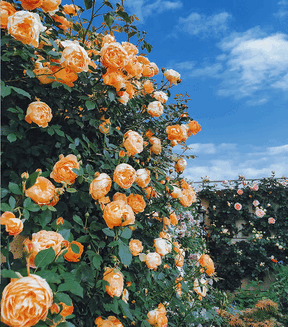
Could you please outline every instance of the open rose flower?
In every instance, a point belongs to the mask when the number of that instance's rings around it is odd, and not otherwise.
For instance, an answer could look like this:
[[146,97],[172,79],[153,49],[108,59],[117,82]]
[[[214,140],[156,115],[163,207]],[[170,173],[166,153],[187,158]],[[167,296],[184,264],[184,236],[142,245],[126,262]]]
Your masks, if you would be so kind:
[[134,131],[130,130],[124,134],[123,143],[124,146],[127,151],[128,155],[129,155],[133,156],[142,152],[143,150],[143,139],[141,135]]
[[59,67],[54,66],[54,77],[56,78],[57,82],[64,84],[70,87],[72,87],[74,86],[74,82],[78,79],[78,77],[77,73],[68,67],[66,67],[59,69]]
[[111,67],[115,68],[120,69],[124,68],[127,65],[128,61],[128,54],[121,44],[117,42],[113,42],[109,43],[105,43],[103,47],[101,48],[100,55],[102,63],[105,67]]
[[34,326],[41,320],[45,321],[48,313],[48,309],[52,306],[53,298],[53,294],[51,289],[47,282],[41,277],[37,275],[31,274],[28,276],[17,279],[13,279],[3,290],[1,304],[1,321],[8,326],[27,327]]
[[154,91],[153,97],[157,100],[161,102],[161,104],[163,104],[167,102],[168,101],[168,97],[167,94],[162,91],[156,91],[155,93]]
[[147,187],[150,181],[150,171],[147,169],[138,169],[136,172],[136,180],[135,180],[137,185],[143,188]]
[[124,279],[122,274],[119,269],[113,268],[106,268],[104,273],[103,276],[103,280],[107,281],[110,285],[106,285],[106,292],[112,297],[116,296],[119,297],[121,296],[123,291],[124,285]]
[[139,51],[137,47],[133,44],[128,42],[122,42],[122,46],[125,50],[129,56],[133,56],[137,55]]
[[194,190],[190,186],[186,189],[183,189],[181,190],[181,194],[179,198],[180,199],[180,203],[184,206],[182,207],[188,207],[192,205],[192,203],[195,203],[196,201],[196,194]]
[[197,121],[193,120],[194,121],[189,121],[189,128],[193,135],[195,135],[199,132],[201,131],[201,127],[199,123]]
[[157,253],[162,257],[166,255],[172,251],[172,244],[167,240],[163,238],[158,238],[154,239],[154,246]]
[[125,202],[125,204],[128,204],[127,197],[125,194],[118,192],[114,194],[113,197],[113,201],[121,200]]
[[74,169],[79,169],[80,167],[76,156],[72,154],[70,154],[65,157],[62,155],[60,156],[60,160],[55,164],[51,173],[50,176],[52,178],[56,181],[55,182],[61,183],[72,184],[74,183],[77,176],[78,175],[71,170]]
[[31,187],[26,190],[25,192],[25,196],[29,197],[36,203],[41,206],[44,205],[52,205],[53,198],[57,196],[55,187],[47,178],[40,176],[36,178],[36,180],[35,184]]
[[55,13],[59,8],[60,3],[61,5],[61,0],[43,0],[41,5],[41,9],[45,12],[47,12],[51,14],[51,15]]
[[147,108],[147,111],[150,116],[154,117],[158,117],[163,114],[163,106],[160,101],[152,101],[154,102],[150,102]]
[[73,4],[67,5],[69,4],[67,4],[63,6],[63,10],[67,15],[76,16],[78,11],[81,9],[77,6]]
[[187,165],[187,161],[183,158],[179,158],[175,164],[175,168],[177,173],[182,173],[185,169]]
[[156,190],[152,187],[147,187],[143,190],[145,190],[146,195],[148,199],[152,199],[152,198],[157,196]]
[[141,241],[136,239],[131,239],[129,243],[129,247],[132,255],[134,256],[138,256],[143,250],[143,246]]
[[93,199],[95,200],[103,198],[110,190],[111,189],[112,181],[110,177],[105,173],[101,173],[92,181],[89,188],[89,192]]
[[52,118],[52,111],[50,107],[45,103],[40,101],[37,101],[30,103],[27,109],[26,115],[24,120],[30,124],[33,122],[36,123],[39,127],[43,127],[44,128],[48,126],[48,122],[50,122]]
[[[71,241],[73,242],[69,243],[68,251],[65,253],[64,257],[67,261],[72,262],[78,262],[83,252],[84,247],[83,246],[80,242],[75,241]],[[74,252],[71,246],[71,244],[76,244],[80,251]]]
[[166,315],[166,310],[163,304],[161,302],[158,306],[158,308],[153,310],[149,311],[147,315],[149,324],[154,327],[167,327],[168,325],[168,319]]
[[109,316],[108,318],[104,320],[100,317],[96,318],[94,324],[98,327],[123,327],[122,323],[114,316]]
[[131,187],[134,182],[136,178],[136,172],[134,168],[131,165],[123,163],[117,166],[114,172],[113,177],[114,182],[115,182],[122,188],[127,189]]
[[268,223],[271,224],[275,224],[276,220],[272,217],[271,216],[268,220]]
[[207,280],[203,278],[200,279],[200,284],[199,281],[197,278],[194,280],[193,287],[194,291],[198,294],[200,300],[202,300],[202,297],[205,297],[207,293],[208,289],[206,286],[208,284],[208,280]]
[[11,212],[6,211],[1,215],[0,220],[1,225],[5,225],[5,229],[8,234],[11,235],[15,236],[21,233],[23,229],[23,223],[21,219],[15,217],[15,215]]
[[182,137],[181,142],[186,142],[187,139],[191,136],[191,132],[189,128],[189,125],[187,124],[181,124],[180,126],[182,133]]
[[180,82],[180,78],[181,76],[179,73],[172,69],[170,69],[165,71],[164,75],[169,82],[170,82],[170,87],[173,83],[174,84],[176,85],[179,80]]
[[181,142],[183,137],[183,133],[181,128],[180,125],[171,125],[166,128],[166,132],[168,135],[168,140],[172,141],[174,140],[178,142]]
[[243,190],[239,189],[238,191],[237,189],[237,193],[238,195],[242,195],[243,194]]
[[111,229],[115,226],[125,226],[129,225],[134,224],[135,220],[135,217],[133,211],[131,207],[121,200],[117,200],[111,202],[107,204],[104,210],[103,217],[108,227]]
[[152,136],[149,141],[151,145],[152,145],[150,149],[154,154],[158,155],[160,154],[162,150],[161,141],[159,138]]
[[128,204],[132,209],[135,214],[140,213],[138,212],[143,212],[146,206],[145,200],[144,199],[142,195],[136,194],[130,194],[127,199],[128,203]]
[[8,24],[8,20],[9,16],[12,16],[16,11],[16,9],[8,2],[4,1],[0,1],[0,5],[1,21],[1,29],[6,29]]
[[184,263],[184,256],[181,252],[179,253],[175,256],[174,262],[175,260],[175,265],[178,267],[183,267]]
[[207,275],[211,276],[215,272],[214,263],[210,256],[206,254],[202,254],[199,259],[198,261],[203,268],[204,268]]
[[40,7],[42,3],[43,0],[21,0],[21,7],[22,5],[23,9],[28,10],[33,10]]
[[251,190],[256,191],[258,191],[259,187],[255,182],[251,188]]
[[257,217],[262,218],[265,214],[264,210],[260,209],[256,209],[255,214]]
[[150,80],[146,80],[143,85],[144,90],[147,94],[151,94],[154,90],[154,88],[153,84]]
[[259,202],[258,200],[254,200],[253,202],[253,206],[257,207],[260,203]]
[[18,40],[24,44],[31,45],[38,48],[39,42],[39,38],[40,32],[46,31],[44,30],[47,28],[42,25],[40,18],[38,14],[26,11],[17,11],[12,15],[8,17],[8,23],[7,27],[8,29],[8,33]]
[[81,46],[79,44],[77,41],[72,41],[68,40],[66,41],[62,41],[61,44],[64,48],[60,62],[64,67],[69,67],[69,68],[77,73],[83,72],[83,71],[87,72],[88,70],[88,64],[90,63],[90,59],[85,49]]
[[50,247],[52,247],[55,252],[56,255],[60,253],[64,239],[62,235],[56,232],[52,231],[40,230],[39,232],[35,233],[32,234],[32,239],[30,240],[27,238],[24,242],[24,246],[25,252],[28,254],[27,259],[31,268],[36,268],[35,263],[35,258],[37,254],[41,251]]
[[242,209],[242,205],[241,204],[237,202],[237,203],[234,204],[234,208],[239,211]]
[[148,268],[156,270],[159,265],[161,265],[162,262],[161,257],[157,252],[151,252],[147,254],[146,254],[145,258],[145,262]]
[[178,223],[178,219],[175,213],[176,212],[172,212],[169,217],[170,221],[173,226],[176,226]]

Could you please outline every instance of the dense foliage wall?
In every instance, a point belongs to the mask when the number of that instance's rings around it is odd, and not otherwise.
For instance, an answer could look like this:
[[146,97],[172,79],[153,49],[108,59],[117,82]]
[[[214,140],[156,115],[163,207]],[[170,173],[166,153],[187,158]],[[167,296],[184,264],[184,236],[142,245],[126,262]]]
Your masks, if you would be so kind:
[[[172,147],[178,144],[184,145],[186,140],[201,130],[200,125],[187,114],[188,97],[180,95],[168,102],[171,87],[181,82],[179,73],[164,68],[160,73],[156,64],[149,61],[146,55],[138,53],[140,47],[149,51],[151,47],[133,24],[136,17],[125,12],[122,1],[113,6],[109,1],[85,1],[86,10],[76,6],[62,6],[60,1],[41,0],[37,1],[24,0],[20,2],[1,2],[2,79],[1,84],[2,110],[2,233],[1,250],[5,258],[2,267],[1,323],[16,327],[37,326],[168,326],[194,326],[204,320],[200,310],[207,308],[212,321],[216,313],[204,298],[213,282],[214,266],[210,258],[205,254],[205,244],[199,233],[195,208],[196,194],[181,176],[186,165],[185,156],[172,156]],[[17,235],[24,236],[23,254],[14,258],[10,245]],[[157,85],[152,78],[159,73],[162,79]],[[128,42],[118,43],[115,34],[122,38],[126,37]]]
[[277,179],[272,175],[272,177],[253,181],[246,181],[244,177],[240,176],[239,180],[233,182],[223,181],[221,188],[204,179],[201,190],[198,194],[199,198],[209,200],[208,215],[209,222],[207,227],[207,244],[216,267],[219,280],[217,287],[227,290],[234,290],[241,285],[241,280],[245,278],[256,279],[262,279],[271,269],[276,264],[288,264],[288,247],[287,243],[288,225],[288,195],[287,178]]

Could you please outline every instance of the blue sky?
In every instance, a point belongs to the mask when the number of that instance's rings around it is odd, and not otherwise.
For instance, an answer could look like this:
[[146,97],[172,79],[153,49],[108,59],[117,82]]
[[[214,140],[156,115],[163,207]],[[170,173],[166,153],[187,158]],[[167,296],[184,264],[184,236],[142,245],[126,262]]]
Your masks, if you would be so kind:
[[288,174],[288,0],[221,0],[215,1],[201,0],[126,0],[124,3],[128,12],[136,15],[139,19],[138,28],[147,32],[146,40],[154,46],[148,58],[160,67],[171,68],[181,73],[182,83],[174,88],[173,93],[188,93],[191,98],[189,109],[190,115],[202,125],[202,131],[195,136],[190,137],[186,143],[192,148],[189,154],[194,154],[199,157],[189,161],[184,175],[191,180],[199,181],[201,177],[209,176],[213,180],[235,179],[239,174],[243,174],[248,178],[258,178],[270,176],[275,170],[277,178]]

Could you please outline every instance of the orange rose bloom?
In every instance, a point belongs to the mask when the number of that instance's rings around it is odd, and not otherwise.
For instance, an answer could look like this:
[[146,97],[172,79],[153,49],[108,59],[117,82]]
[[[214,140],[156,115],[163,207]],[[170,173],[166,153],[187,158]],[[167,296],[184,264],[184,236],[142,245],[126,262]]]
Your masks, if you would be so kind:
[[101,118],[101,122],[102,121],[104,122],[99,125],[99,131],[103,134],[108,134],[111,126],[110,118],[106,119],[105,118],[104,114]]
[[168,98],[168,96],[162,91],[156,91],[155,93],[154,91],[153,97],[157,100],[161,102],[163,104],[167,102]]
[[68,28],[72,28],[73,23],[67,20],[65,17],[57,15],[53,15],[52,18],[56,23],[60,23],[56,25],[58,26],[57,27],[64,30],[65,32]]
[[150,187],[146,187],[148,188],[145,188],[145,192],[146,192],[148,200],[149,199],[153,199],[151,198],[156,197],[157,194],[154,188]]
[[62,66],[67,67],[76,72],[77,73],[83,72],[83,71],[87,72],[88,70],[88,65],[90,61],[90,59],[85,49],[82,46],[81,47],[77,41],[72,41],[66,40],[68,41],[62,41],[61,44],[64,48],[60,62]]
[[172,244],[167,240],[163,238],[158,238],[154,239],[154,246],[156,251],[161,257],[164,256],[172,251]]
[[145,135],[147,138],[151,138],[154,134],[150,129],[148,129],[145,134]]
[[170,87],[173,83],[174,84],[176,85],[179,80],[180,82],[180,77],[181,77],[179,73],[172,69],[168,69],[170,70],[165,71],[164,75],[169,82],[170,82]]
[[186,141],[189,137],[190,135],[191,137],[191,132],[189,128],[189,125],[187,124],[181,124],[180,127],[182,131],[182,140],[180,141],[185,142],[186,142]]
[[106,269],[103,275],[103,280],[107,281],[110,285],[106,285],[106,292],[112,297],[116,296],[119,297],[121,296],[123,291],[124,285],[124,279],[122,274],[120,271],[120,270],[113,268],[106,268]]
[[22,5],[23,9],[28,10],[33,10],[40,7],[42,3],[42,0],[21,0],[21,7]]
[[125,67],[128,61],[128,55],[126,51],[121,45],[120,43],[116,42],[113,42],[109,43],[105,43],[100,52],[101,59],[103,66],[108,67],[113,67],[119,69],[121,69]]
[[28,327],[36,325],[39,320],[46,320],[48,309],[52,306],[53,298],[53,294],[51,289],[47,282],[41,277],[37,275],[31,274],[28,276],[17,279],[13,279],[3,290],[1,304],[1,321],[9,326]]
[[141,241],[140,240],[132,239],[131,239],[129,243],[129,247],[132,255],[134,256],[138,256],[143,250],[143,246]]
[[110,43],[115,42],[115,37],[109,34],[108,34],[103,37],[101,47],[103,47],[106,43]]
[[135,183],[136,181],[137,185],[143,188],[147,187],[150,181],[150,172],[149,170],[145,168],[146,169],[138,169],[136,172],[136,178]]
[[173,212],[174,213],[170,214],[169,218],[172,225],[175,226],[178,224],[178,219],[175,213]]
[[185,169],[187,165],[187,161],[183,158],[180,158],[175,164],[175,168],[177,173],[182,173]]
[[180,126],[178,125],[171,125],[166,128],[166,132],[168,135],[168,140],[172,140],[181,141],[183,137],[183,133]]
[[132,209],[134,213],[136,213],[143,212],[146,206],[145,200],[144,199],[142,195],[136,194],[130,194],[127,199],[128,201],[128,205],[131,206]]
[[115,226],[125,226],[129,225],[134,224],[135,220],[135,217],[132,208],[123,201],[121,200],[111,201],[104,209],[103,217],[108,227],[111,229]]
[[1,225],[5,225],[5,230],[10,234],[8,235],[13,235],[15,236],[21,233],[23,229],[23,223],[21,219],[14,217],[16,216],[12,213],[7,211],[1,215],[0,220]]
[[62,305],[62,309],[60,314],[62,317],[66,317],[72,314],[74,310],[74,308],[73,304],[70,306],[69,306],[62,302],[60,302],[59,305]]
[[81,9],[77,6],[72,4],[69,5],[65,5],[63,6],[63,10],[67,15],[76,16],[78,11]]
[[182,195],[182,190],[179,188],[175,186],[173,186],[173,190],[170,194],[173,199],[180,198]]
[[134,78],[140,79],[142,75],[143,69],[142,64],[138,62],[136,56],[131,56],[133,57],[128,57],[128,60],[126,65],[124,68],[124,70],[128,73],[128,77],[131,78],[136,77]]
[[154,90],[153,84],[150,80],[146,80],[144,84],[143,83],[144,90],[146,93],[151,94]]
[[159,70],[156,64],[152,62],[149,62],[148,58],[147,60],[148,60],[149,63],[148,64],[144,64],[143,66],[143,70],[142,75],[145,77],[152,77],[158,74]]
[[147,111],[150,116],[154,117],[158,117],[163,114],[163,106],[160,101],[152,101],[154,102],[150,102],[147,108]]
[[31,187],[25,191],[25,196],[29,197],[36,203],[41,206],[44,205],[51,205],[51,202],[55,196],[55,187],[47,178],[40,176],[36,179],[36,183]]
[[48,122],[50,122],[52,118],[52,111],[50,107],[45,103],[40,101],[37,101],[30,103],[27,109],[26,115],[24,120],[30,124],[33,122],[36,123],[39,127],[43,127],[43,128],[48,126]]
[[[203,278],[200,279],[200,284],[199,283],[198,279],[197,278],[194,280],[193,287],[194,291],[199,295],[199,299],[202,300],[202,297],[205,297],[208,290],[209,289],[205,286],[208,285],[208,280],[206,280]],[[200,285],[201,284],[201,287]]]
[[77,176],[78,175],[71,170],[74,169],[79,169],[80,167],[76,156],[72,154],[70,154],[65,157],[64,158],[62,154],[60,157],[60,160],[55,164],[51,173],[50,176],[52,178],[56,181],[55,182],[61,183],[72,184],[74,183]]
[[127,189],[131,187],[134,182],[136,178],[136,172],[134,168],[131,165],[123,163],[121,164],[119,164],[116,168],[113,175],[113,181],[117,183],[121,188]]
[[53,71],[48,67],[41,67],[39,68],[35,68],[33,71],[33,72],[36,76],[42,85],[43,84],[49,84],[56,80],[54,76],[53,75]]
[[43,0],[41,7],[41,9],[45,12],[53,12],[58,11],[58,8],[61,2],[61,0]]
[[7,27],[8,29],[8,33],[18,40],[24,44],[31,45],[38,48],[39,42],[39,38],[40,32],[46,31],[44,30],[47,28],[42,25],[39,15],[37,13],[33,13],[26,11],[17,11],[12,15],[8,17],[8,23]]
[[94,324],[98,327],[123,327],[122,323],[114,316],[110,316],[105,320],[104,320],[100,317],[96,318]]
[[[81,257],[84,248],[82,244],[76,241],[72,241],[69,245],[68,251],[64,256],[65,259],[70,262],[78,262],[80,257]],[[79,253],[76,253],[72,250],[71,245],[72,244],[74,244],[78,246],[79,248]]]
[[105,173],[101,173],[92,181],[89,188],[89,192],[93,199],[96,200],[104,197],[109,192],[111,188],[112,182],[111,178]]
[[54,76],[59,83],[62,83],[70,87],[73,87],[74,85],[73,81],[74,83],[78,78],[78,76],[76,72],[67,67],[60,69],[58,68],[60,67],[53,66],[56,68],[54,74]]
[[30,267],[35,268],[36,268],[35,263],[35,258],[38,253],[39,252],[50,247],[52,247],[55,252],[56,255],[60,252],[62,247],[62,243],[64,239],[62,235],[56,232],[43,230],[38,231],[40,232],[34,233],[32,235],[32,240],[29,240],[28,238],[24,240],[24,246],[25,252],[29,254],[30,255],[26,258],[29,262]]
[[128,155],[129,155],[133,156],[142,152],[143,150],[143,140],[142,136],[137,133],[137,132],[130,130],[124,134],[123,143],[124,146],[127,151]]
[[194,121],[189,121],[189,128],[193,135],[196,135],[200,130],[201,132],[201,127],[199,123],[198,122],[193,120]]
[[157,309],[149,311],[147,315],[149,324],[155,327],[167,327],[168,325],[168,319],[166,316],[166,310],[163,304],[161,303],[160,302]]
[[121,92],[121,96],[119,93],[120,92],[116,93],[121,97],[117,99],[119,100],[118,101],[123,104],[126,105],[127,105],[127,104],[129,100],[129,94],[126,92]]
[[133,56],[138,54],[138,49],[135,45],[128,42],[122,42],[122,46],[125,50],[129,56]]
[[125,204],[128,204],[127,200],[127,196],[125,194],[118,192],[114,194],[113,197],[113,201],[121,200],[125,202]]
[[152,145],[150,149],[154,154],[159,155],[161,152],[162,148],[161,144],[161,140],[159,138],[152,136],[149,141]]
[[8,24],[8,17],[13,15],[16,11],[16,9],[8,2],[4,1],[0,1],[0,5],[1,21],[1,29],[6,29]]
[[182,267],[184,264],[184,256],[180,253],[178,253],[175,257],[175,265],[178,267]]
[[159,265],[161,265],[162,262],[161,257],[157,252],[149,252],[145,257],[145,262],[148,268],[156,270]]
[[104,75],[102,75],[102,76],[104,84],[112,86],[116,89],[117,92],[121,90],[119,89],[125,88],[126,76],[120,71],[110,68],[109,67]]
[[182,189],[182,193],[180,197],[180,202],[184,207],[188,207],[192,205],[192,203],[195,203],[196,201],[196,194],[194,190],[189,186],[189,188],[187,189]]
[[210,256],[206,254],[202,254],[199,259],[198,262],[199,260],[200,265],[204,268],[207,275],[212,276],[210,275],[214,274],[215,270],[213,261],[210,257]]

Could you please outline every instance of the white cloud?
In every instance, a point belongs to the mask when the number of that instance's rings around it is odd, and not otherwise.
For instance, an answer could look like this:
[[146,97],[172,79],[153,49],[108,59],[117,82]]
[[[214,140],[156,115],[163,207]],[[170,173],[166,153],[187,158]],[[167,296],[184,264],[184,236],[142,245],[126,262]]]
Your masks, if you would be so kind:
[[268,150],[268,154],[275,155],[275,154],[288,153],[288,144],[286,144],[286,145],[274,147],[270,147],[266,150]]
[[278,11],[276,12],[278,13],[274,13],[274,16],[280,19],[282,19],[288,15],[288,1],[284,0],[282,0],[277,3],[279,7]]
[[212,36],[217,36],[222,33],[226,31],[228,27],[228,24],[232,17],[229,13],[223,12],[209,16],[195,12],[192,12],[189,16],[185,18],[181,17],[179,19],[179,23],[178,27],[192,35],[199,35],[203,37]]

